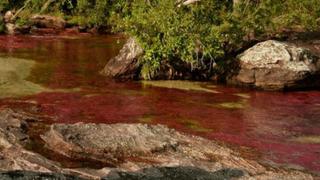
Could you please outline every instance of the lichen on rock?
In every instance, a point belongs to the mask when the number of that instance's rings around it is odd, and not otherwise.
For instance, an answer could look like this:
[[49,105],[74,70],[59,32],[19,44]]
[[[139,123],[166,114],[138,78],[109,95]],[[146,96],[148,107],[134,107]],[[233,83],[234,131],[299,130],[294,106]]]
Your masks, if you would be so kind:
[[303,89],[308,88],[315,88],[320,87],[320,83],[319,79],[320,75],[320,58],[307,49],[302,48],[291,44],[272,40],[270,40],[260,43],[259,43],[238,56],[238,61],[236,61],[238,68],[232,72],[228,80],[229,84],[234,84],[248,86],[260,89],[269,90]]

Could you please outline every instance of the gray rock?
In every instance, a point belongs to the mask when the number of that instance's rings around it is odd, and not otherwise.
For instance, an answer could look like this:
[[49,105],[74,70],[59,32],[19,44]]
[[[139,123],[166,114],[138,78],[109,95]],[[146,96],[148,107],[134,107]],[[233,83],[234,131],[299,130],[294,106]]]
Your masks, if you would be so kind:
[[16,26],[12,23],[7,23],[5,24],[6,32],[7,34],[11,35],[15,34],[15,30]]
[[183,178],[189,176],[194,179],[209,179],[215,176],[229,177],[228,173],[220,173],[227,169],[235,169],[238,173],[232,178],[245,179],[258,177],[261,179],[288,179],[292,178],[305,179],[313,178],[306,174],[295,171],[289,172],[268,170],[255,161],[246,160],[242,158],[235,152],[214,142],[198,137],[185,135],[161,125],[127,124],[85,124],[79,123],[74,125],[60,124],[52,125],[51,130],[42,137],[45,142],[47,147],[56,152],[72,158],[100,161],[105,163],[109,163],[111,169],[116,170],[105,177],[116,179],[169,179],[174,179],[179,177]]
[[238,56],[239,69],[228,78],[229,83],[253,87],[255,88],[267,90],[284,90],[291,89],[314,88],[320,87],[320,58],[312,54],[309,50],[297,47],[286,43],[271,40],[260,43],[249,49],[242,54]]
[[76,176],[60,174],[58,173],[43,173],[39,172],[23,171],[9,171],[7,172],[0,172],[0,179],[3,180],[85,180],[82,178],[80,178]]
[[[48,160],[45,156],[26,149],[25,142],[31,142],[33,138],[29,138],[29,132],[36,127],[42,127],[31,123],[39,123],[43,117],[22,112],[16,112],[9,109],[1,109],[0,114],[0,179],[7,179],[77,179],[100,179],[104,177],[108,179],[193,179],[212,179],[216,178],[231,179],[288,179],[311,180],[313,176],[299,171],[265,168],[257,162],[241,158],[238,153],[211,141],[198,137],[185,135],[161,125],[125,124],[115,124],[111,125],[103,124],[57,124],[51,125],[51,129],[44,133],[42,137],[47,148],[51,149],[56,155],[52,160]],[[77,160],[84,164],[89,161],[104,162],[105,166],[97,168],[89,165],[84,167],[64,167],[58,162],[61,155]]]
[[4,17],[3,18],[5,23],[9,23],[12,22],[12,19],[14,15],[12,11],[7,11],[4,15]]
[[245,174],[241,170],[233,169],[223,169],[215,172],[211,172],[201,169],[194,167],[154,167],[152,168],[144,169],[138,172],[111,172],[108,176],[103,178],[103,180],[181,180],[185,179],[192,180],[226,180],[240,178]]
[[140,66],[138,62],[139,57],[143,55],[143,50],[134,38],[130,38],[123,47],[120,51],[118,55],[110,60],[108,62],[104,69],[101,73],[104,75],[115,78],[122,79],[137,79],[139,75]]

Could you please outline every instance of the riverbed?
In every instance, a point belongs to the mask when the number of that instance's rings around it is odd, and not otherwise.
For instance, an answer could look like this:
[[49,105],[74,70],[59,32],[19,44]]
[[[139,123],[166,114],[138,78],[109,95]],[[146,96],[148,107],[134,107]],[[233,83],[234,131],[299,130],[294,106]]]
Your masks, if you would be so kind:
[[0,72],[2,79],[0,77],[0,108],[6,107],[28,111],[34,111],[30,105],[37,104],[37,113],[46,116],[53,117],[55,123],[75,123],[80,122],[109,123],[134,123],[163,124],[182,132],[200,136],[217,141],[238,150],[246,157],[270,165],[309,171],[320,174],[320,91],[280,92],[265,92],[218,85],[209,82],[165,81],[120,82],[100,76],[100,72],[108,60],[116,55],[123,44],[125,39],[121,36],[86,36],[0,36]]

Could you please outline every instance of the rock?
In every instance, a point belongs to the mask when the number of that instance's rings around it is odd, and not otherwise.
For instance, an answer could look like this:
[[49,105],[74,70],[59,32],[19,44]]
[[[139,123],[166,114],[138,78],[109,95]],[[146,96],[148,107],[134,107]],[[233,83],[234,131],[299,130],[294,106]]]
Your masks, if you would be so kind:
[[31,28],[30,26],[26,25],[21,26],[17,26],[16,24],[11,23],[7,23],[5,24],[6,28],[6,33],[10,35],[23,34],[28,34],[30,32]]
[[14,24],[10,23],[6,23],[5,25],[6,31],[6,33],[10,35],[14,35],[16,31],[15,30],[16,26]]
[[107,76],[120,79],[137,79],[139,76],[140,66],[138,62],[139,57],[143,55],[143,50],[134,38],[130,38],[123,47],[120,51],[118,55],[110,60],[108,62],[104,69],[101,73]]
[[141,66],[139,63],[139,59],[143,54],[144,51],[134,38],[130,38],[125,44],[117,56],[108,61],[108,62],[104,69],[101,73],[106,76],[118,79],[123,79],[127,80],[134,79],[143,79],[166,80],[205,80],[210,78],[212,66],[212,62],[204,62],[196,67],[191,64],[178,59],[172,62],[167,61],[163,60],[158,70],[154,74],[149,77],[141,77]]
[[[114,125],[94,124],[83,124],[79,123],[71,126],[62,124],[58,124],[51,127],[51,130],[42,138],[47,142],[47,146],[51,149],[72,158],[83,159],[91,159],[105,162],[114,167],[121,163],[123,163],[125,158],[137,157],[140,155],[150,155],[154,152],[166,151],[168,149],[174,149],[178,144],[177,140],[173,138],[174,132],[163,126],[156,126],[121,124]],[[56,147],[61,147],[58,149],[54,148]]]
[[[43,117],[23,112],[17,112],[10,109],[0,109],[0,179],[82,179],[161,179],[237,179],[294,179],[305,180],[312,179],[311,175],[299,171],[265,168],[255,161],[243,159],[235,152],[214,142],[198,137],[185,135],[161,125],[123,124],[108,125],[104,124],[86,124],[80,123],[72,125],[64,124],[52,124],[50,130],[45,130],[42,136],[45,146],[57,154],[52,154],[53,160],[49,160],[45,156],[26,149],[26,145],[34,141],[29,135],[35,127],[39,128],[41,126],[32,126],[30,122],[39,124]],[[85,167],[64,167],[58,160],[62,154],[64,158],[71,157],[86,165],[90,160],[106,162],[104,167],[98,168],[89,164]],[[36,148],[43,148],[39,144]]]
[[242,177],[244,175],[241,170],[231,169],[224,169],[217,171],[213,172],[209,172],[195,167],[151,167],[153,168],[144,169],[140,171],[136,172],[111,172],[108,176],[103,178],[103,180],[136,180],[140,179],[147,180],[175,180],[180,179],[197,180],[201,179],[202,180],[217,180],[234,179]]
[[4,16],[3,18],[5,23],[11,23],[12,21],[12,19],[14,15],[12,11],[7,11]]
[[33,15],[30,20],[33,25],[39,28],[47,28],[60,29],[64,29],[66,25],[66,21],[59,17],[57,17],[46,15]]
[[[109,125],[103,124],[87,124],[79,123],[74,125],[60,124],[52,125],[50,130],[42,137],[45,142],[47,147],[56,152],[69,157],[78,159],[83,161],[92,160],[108,163],[110,168],[114,170],[107,179],[145,179],[153,179],[161,177],[163,180],[170,175],[173,179],[175,172],[177,177],[186,177],[192,175],[196,179],[202,177],[209,178],[215,176],[219,176],[226,177],[228,173],[225,174],[220,172],[238,172],[236,173],[231,173],[233,178],[244,179],[259,177],[262,179],[271,179],[276,176],[279,179],[287,179],[287,177],[293,177],[299,179],[313,179],[310,175],[295,171],[287,171],[267,169],[260,165],[259,163],[241,158],[237,153],[225,147],[220,146],[214,142],[198,137],[185,135],[161,125],[125,124],[113,124]],[[121,170],[124,170],[129,173],[122,173]]]
[[76,176],[62,174],[56,173],[43,173],[39,172],[21,171],[11,171],[7,172],[0,172],[0,179],[5,180],[33,180],[37,179],[54,180],[85,180]]
[[249,49],[242,54],[238,56],[238,68],[228,79],[229,84],[234,84],[246,86],[267,90],[285,90],[298,89],[315,88],[320,87],[320,58],[310,52],[309,50],[301,48],[285,43],[272,40],[260,43]]
[[59,29],[49,28],[38,28],[32,27],[30,31],[30,34],[39,36],[54,35],[59,35],[61,31],[62,32],[64,32]]
[[20,144],[28,140],[28,136],[26,134],[27,128],[28,130],[28,125],[24,119],[25,119],[29,118],[26,116],[21,118],[21,114],[16,113],[10,109],[4,109],[0,111],[0,131],[2,134],[7,136],[7,138],[6,139],[2,139],[1,142],[5,142],[4,144],[0,143],[0,146],[9,147],[8,143],[9,144],[14,144],[18,143]]
[[15,26],[15,34],[29,34],[31,29],[31,26],[29,25],[23,25],[21,26]]
[[29,137],[27,134],[28,129],[27,120],[37,121],[36,119],[28,115],[23,113],[19,113],[15,112],[10,109],[2,109],[0,112],[0,158],[0,171],[22,170],[44,172],[50,172],[49,168],[56,170],[60,169],[54,163],[39,155],[31,152],[24,149],[23,146],[29,142]]
[[73,179],[78,179],[82,178],[89,179],[100,179],[100,177],[108,175],[109,171],[92,169],[92,170],[84,169],[72,169],[64,168],[57,162],[50,160],[39,154],[26,149],[26,146],[32,142],[28,134],[31,130],[28,124],[30,122],[37,122],[41,121],[43,117],[39,117],[35,115],[29,114],[22,112],[16,112],[10,109],[0,109],[0,179],[43,179],[40,177],[46,177],[46,179],[59,179],[58,177],[69,179],[70,175],[75,175]]

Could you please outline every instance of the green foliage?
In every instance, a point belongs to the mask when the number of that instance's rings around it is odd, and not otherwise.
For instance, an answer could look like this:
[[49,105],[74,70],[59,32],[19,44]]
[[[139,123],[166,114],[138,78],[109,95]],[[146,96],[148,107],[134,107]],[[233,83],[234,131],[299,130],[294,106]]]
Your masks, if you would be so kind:
[[5,30],[4,24],[2,19],[0,19],[0,34],[4,32]]
[[[230,2],[218,0],[206,0],[201,3],[189,6],[178,6],[176,1],[168,0],[154,0],[147,3],[143,0],[137,0],[132,3],[130,16],[124,17],[122,22],[118,23],[118,28],[123,29],[132,36],[139,40],[145,51],[145,53],[140,63],[142,63],[142,74],[145,79],[149,79],[153,77],[155,71],[159,69],[163,61],[167,61],[172,62],[177,60],[181,60],[189,63],[196,68],[202,65],[206,61],[211,61],[223,57],[225,53],[225,47],[227,42],[238,41],[241,33],[239,30],[238,26],[232,23]],[[232,31],[240,32],[235,36]]]
[[279,33],[283,30],[296,30],[298,29],[303,30],[307,30],[311,31],[319,28],[320,8],[320,1],[316,0],[264,0],[258,3],[254,3],[248,0],[243,0],[235,9],[234,13],[234,17],[240,22],[243,30],[248,34],[252,33],[258,37],[264,35]]
[[7,9],[9,2],[6,0],[1,0],[0,5],[0,13],[2,13]]
[[2,0],[0,3],[0,33],[3,33],[5,30],[3,19],[2,20],[1,14],[3,14],[8,7],[9,2],[6,0]]
[[[163,63],[165,61],[173,64],[178,61],[183,61],[188,63],[192,68],[201,68],[205,65],[211,64],[215,61],[219,64],[225,64],[220,60],[225,58],[226,55],[236,51],[247,41],[254,39],[266,39],[281,35],[286,30],[312,31],[319,29],[320,19],[320,0],[241,0],[235,5],[232,0],[204,0],[187,6],[180,4],[175,0],[51,0],[31,0],[23,11],[20,16],[20,23],[25,23],[27,18],[30,14],[37,13],[50,14],[63,17],[72,24],[87,27],[114,27],[114,31],[119,32],[124,32],[137,39],[145,51],[144,55],[140,62],[142,65],[142,75],[147,79],[151,79]],[[20,9],[28,0],[2,0],[0,3],[0,11],[8,9]],[[2,26],[0,21],[0,31]]]
[[16,0],[20,2],[14,2],[15,8],[23,6],[27,1],[28,3],[26,7],[21,14],[19,18],[26,18],[32,14],[40,13],[45,14],[49,14],[63,17],[68,20],[72,24],[90,27],[99,26],[109,26],[109,17],[115,12],[119,13],[130,1],[122,0],[115,1],[111,0],[32,0],[29,2],[26,0]]
[[320,0],[264,0],[260,1],[246,0],[242,0],[238,4],[234,5],[232,1],[224,0],[205,0],[188,6],[178,5],[177,1],[167,0],[134,0],[127,9],[128,14],[120,18],[116,14],[117,24],[117,30],[122,30],[134,37],[138,40],[145,50],[145,54],[141,60],[143,77],[147,79],[152,78],[154,74],[160,67],[163,61],[173,63],[176,61],[184,61],[188,63],[193,67],[201,67],[204,62],[221,60],[227,54],[236,50],[246,41],[263,37],[273,37],[280,34],[285,29],[314,30],[319,27],[320,9]]

